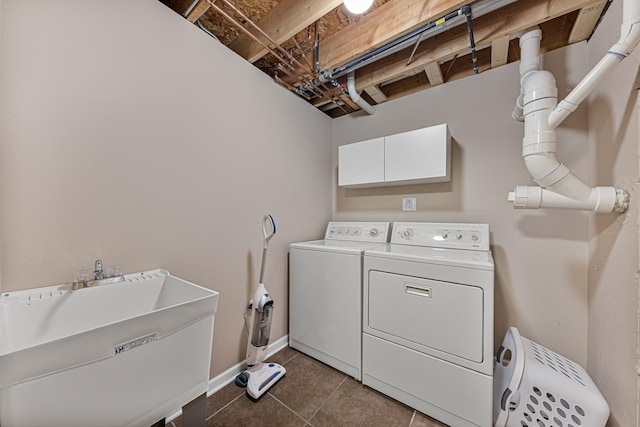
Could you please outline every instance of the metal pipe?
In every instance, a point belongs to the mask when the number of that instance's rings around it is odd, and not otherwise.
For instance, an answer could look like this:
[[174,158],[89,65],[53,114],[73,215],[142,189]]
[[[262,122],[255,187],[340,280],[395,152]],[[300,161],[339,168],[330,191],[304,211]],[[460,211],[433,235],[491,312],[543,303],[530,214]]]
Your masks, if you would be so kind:
[[312,98],[301,90],[289,84],[285,81],[279,78],[279,77],[276,73],[273,78],[275,82],[279,84],[285,88],[294,92],[298,95],[307,100],[308,101]]
[[[296,58],[283,48],[256,24],[240,10],[227,0],[220,0],[224,3],[236,13],[245,21],[247,22],[272,44],[274,45],[276,49],[284,55],[288,57],[291,62],[295,63],[298,67],[303,69],[304,67]],[[295,70],[294,67],[288,64],[292,70]],[[214,5],[210,0],[206,0],[211,4]],[[260,43],[264,46],[266,44]],[[276,58],[279,57],[275,54]],[[247,31],[247,33],[251,33]],[[244,28],[243,26],[240,27]]]
[[[319,35],[316,31],[315,55],[316,59],[315,63],[316,71],[321,74],[321,78],[324,78],[337,88],[339,88],[345,95],[350,96],[350,94],[345,90],[344,85],[340,84],[336,79],[332,78],[331,74],[327,71],[321,68],[319,62]],[[346,109],[343,107],[344,103],[338,102],[334,99],[334,103],[343,111]]]
[[197,22],[196,23],[199,27],[202,30],[211,37],[215,39],[216,41],[220,42],[219,38],[216,36],[203,26],[199,19],[195,21]]
[[[445,29],[454,27],[465,22],[466,18],[462,14],[461,9],[450,13],[443,18],[433,21],[370,52],[345,64],[335,68],[329,73],[334,78],[338,78],[348,73],[399,51],[413,44],[416,37],[420,40],[427,39],[444,31]],[[477,3],[469,6],[473,15],[477,18],[501,8],[518,0],[482,0]]]
[[472,19],[471,6],[465,6],[461,9],[467,20],[467,26],[469,35],[473,66],[474,74],[479,74],[478,64],[477,59],[476,48],[473,31]]
[[432,21],[425,26],[417,39],[413,49],[407,61],[406,65],[408,66],[411,62],[416,51],[426,32],[439,25],[442,25],[442,30],[446,25],[447,21],[451,22],[450,21],[460,15],[460,10],[449,13],[444,17],[436,21]]
[[315,63],[316,71],[324,78],[336,87],[341,89],[345,94],[346,92],[341,84],[334,78],[333,78],[332,74],[325,70],[320,67],[319,60],[319,33],[316,36],[316,43],[315,47],[316,49],[315,56],[316,58]]
[[[253,40],[261,45],[276,58],[279,58],[279,55],[265,43],[249,31],[242,25],[230,16],[211,0],[207,0],[211,7],[236,26],[246,34]],[[261,33],[266,39],[280,50],[284,52],[284,54],[290,56],[292,60],[300,66],[300,68],[305,68],[299,62],[283,49],[246,16],[226,0],[221,0],[226,4]],[[295,76],[290,72],[284,68],[281,69],[290,77],[301,82],[307,81],[303,76]],[[285,64],[294,72],[295,68],[289,64]],[[328,94],[323,93],[324,96],[331,98]]]
[[194,0],[191,4],[183,14],[183,17],[187,18],[188,16],[193,10],[196,7],[200,0]]
[[[314,72],[314,68],[307,58],[304,51],[302,50],[300,45],[297,41],[294,36],[292,39],[301,56],[305,62],[308,67],[308,70],[312,73]],[[331,89],[327,87],[326,86],[323,82],[318,82],[318,81],[314,79],[314,83],[319,85],[321,86],[330,93],[331,93]],[[310,32],[310,28],[309,31],[308,36],[305,42],[309,40],[311,36]],[[330,99],[334,99],[338,97],[333,97]]]

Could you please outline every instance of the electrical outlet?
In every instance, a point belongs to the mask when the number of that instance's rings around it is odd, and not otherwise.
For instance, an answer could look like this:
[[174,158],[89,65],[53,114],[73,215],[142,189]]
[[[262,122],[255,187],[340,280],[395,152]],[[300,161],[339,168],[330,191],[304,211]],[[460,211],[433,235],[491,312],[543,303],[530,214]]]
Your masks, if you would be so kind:
[[402,201],[402,210],[405,211],[415,211],[416,209],[416,198],[403,198]]

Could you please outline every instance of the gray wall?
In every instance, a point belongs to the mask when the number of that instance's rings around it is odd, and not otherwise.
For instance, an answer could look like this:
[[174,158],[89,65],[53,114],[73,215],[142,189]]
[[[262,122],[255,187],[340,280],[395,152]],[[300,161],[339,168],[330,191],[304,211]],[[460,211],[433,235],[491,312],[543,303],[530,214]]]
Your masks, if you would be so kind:
[[[495,344],[499,347],[508,326],[517,326],[522,334],[582,364],[586,363],[587,333],[587,221],[590,215],[582,212],[514,210],[505,198],[516,185],[528,185],[532,183],[525,169],[521,155],[523,124],[512,120],[510,116],[519,90],[519,63],[515,63],[380,105],[375,115],[368,117],[349,116],[333,120],[334,160],[334,184],[337,171],[337,149],[339,145],[442,123],[448,123],[452,137],[452,181],[448,183],[354,190],[336,187],[334,198],[334,219],[489,223],[491,232],[491,247],[496,265]],[[579,108],[558,133],[558,155],[577,175],[586,179],[590,156],[587,145],[586,108]],[[545,66],[556,75],[560,93],[566,93],[568,87],[578,81],[586,65],[586,42],[545,54]],[[417,197],[417,212],[401,212],[401,197]]]
[[3,292],[72,281],[76,270],[93,267],[93,259],[102,258],[106,264],[120,264],[125,272],[164,267],[181,277],[221,292],[215,328],[212,377],[244,359],[246,340],[242,314],[258,279],[262,245],[261,215],[271,213],[278,223],[277,233],[271,242],[266,277],[267,286],[276,302],[272,341],[287,334],[287,244],[318,237],[331,217],[331,120],[285,89],[156,0],[55,0],[1,0],[0,33],[0,282]]
[[[381,105],[374,117],[349,116],[330,121],[155,0],[124,1],[40,0],[0,0],[0,290],[10,291],[72,280],[75,270],[89,267],[98,256],[128,272],[158,267],[221,292],[215,332],[212,376],[243,360],[245,341],[242,312],[257,278],[261,252],[260,218],[265,211],[274,214],[279,230],[270,247],[267,283],[277,302],[272,340],[287,333],[287,247],[290,242],[319,238],[328,220],[404,220],[490,223],[496,268],[496,346],[509,325],[518,325],[522,334],[585,365],[612,407],[610,426],[636,425],[638,417],[638,203],[638,129],[636,92],[632,88],[638,69],[638,52],[622,63],[608,82],[559,128],[559,158],[591,185],[618,185],[632,191],[631,212],[618,217],[565,211],[513,211],[505,196],[515,185],[531,183],[521,160],[522,125],[509,119],[518,88],[517,63]],[[452,183],[356,190],[336,188],[337,145],[447,122],[454,138]],[[589,45],[582,43],[545,55],[546,65],[559,81],[560,95],[566,94],[619,35],[620,1],[616,0]],[[417,197],[418,212],[400,212],[402,197]]]
[[[631,193],[631,207],[625,215],[599,215],[589,220],[589,301],[588,370],[607,400],[611,409],[610,426],[637,426],[639,417],[638,352],[639,345],[638,328],[639,323],[638,278],[639,265],[638,184],[640,178],[638,156],[638,93],[635,86],[640,63],[640,52],[637,48],[632,55],[623,61],[589,99],[589,145],[594,154],[592,173],[600,185],[612,185],[626,189]],[[620,32],[622,1],[614,1],[601,24],[589,43],[589,69],[593,66],[618,39]]]

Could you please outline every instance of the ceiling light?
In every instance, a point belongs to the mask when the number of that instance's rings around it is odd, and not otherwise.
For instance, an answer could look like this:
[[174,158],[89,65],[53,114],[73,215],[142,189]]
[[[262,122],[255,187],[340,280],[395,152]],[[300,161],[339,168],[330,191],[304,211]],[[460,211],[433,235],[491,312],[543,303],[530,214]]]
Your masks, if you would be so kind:
[[361,14],[368,10],[371,6],[374,0],[344,0],[344,5],[351,13],[356,14]]

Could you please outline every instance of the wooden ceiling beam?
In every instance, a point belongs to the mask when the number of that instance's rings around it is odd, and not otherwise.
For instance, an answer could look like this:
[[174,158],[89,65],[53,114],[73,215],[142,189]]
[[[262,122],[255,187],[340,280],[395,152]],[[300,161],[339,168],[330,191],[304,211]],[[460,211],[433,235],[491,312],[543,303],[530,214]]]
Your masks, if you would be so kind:
[[343,64],[365,52],[374,49],[430,22],[442,17],[448,13],[472,2],[472,0],[434,0],[426,1],[404,0],[395,0],[386,3],[363,16],[355,22],[345,27],[336,34],[320,43],[320,66],[328,71]]
[[195,7],[190,11],[186,18],[192,23],[195,23],[199,18],[203,16],[210,7],[209,3],[205,0],[199,0]]
[[343,102],[353,110],[359,110],[361,109],[360,106],[355,103],[349,96],[345,94],[342,94],[338,96]]
[[382,92],[378,86],[371,86],[363,90],[378,104],[385,102],[388,100],[387,96]]
[[[527,2],[515,2],[491,14],[474,19],[473,23],[475,40],[477,44],[488,43],[507,35],[517,33],[539,24],[574,11],[592,6],[602,0],[527,0]],[[406,49],[382,59],[357,71],[356,85],[358,89],[383,83],[398,76],[423,67],[427,64],[435,61],[439,61],[457,54],[463,54],[469,51],[469,41],[466,26],[458,26],[434,37],[423,41],[416,52],[413,60],[408,67],[406,63],[411,49]]]
[[581,9],[571,32],[568,43],[570,44],[582,41],[587,39],[590,37],[604,10],[608,0],[603,0],[589,7]]
[[432,62],[425,65],[425,72],[430,82],[431,86],[439,85],[444,83],[444,78],[440,67],[437,62]]
[[[390,100],[406,96],[433,87],[429,83],[428,79],[424,78],[427,73],[420,73],[419,75],[413,76],[385,86],[385,90],[388,94]],[[471,55],[469,54],[464,56],[455,58],[442,64],[440,69],[446,69],[446,74],[443,79],[448,82],[467,77],[471,78],[475,77]],[[486,71],[490,69],[490,48],[477,50],[477,59],[480,72]]]
[[[304,29],[341,4],[344,0],[283,0],[255,24],[279,45]],[[240,34],[228,47],[244,58],[253,63],[265,55],[267,51],[263,46],[257,43],[245,34]],[[271,44],[254,28],[249,28],[249,31],[268,45]]]

